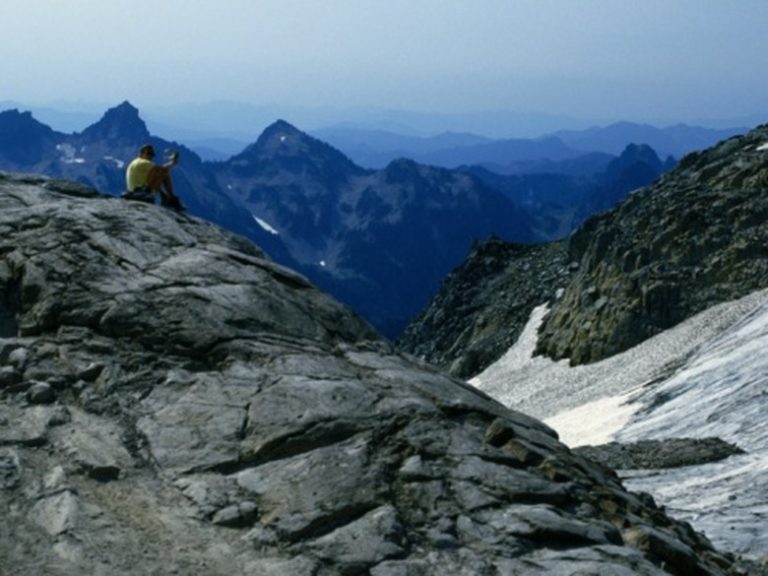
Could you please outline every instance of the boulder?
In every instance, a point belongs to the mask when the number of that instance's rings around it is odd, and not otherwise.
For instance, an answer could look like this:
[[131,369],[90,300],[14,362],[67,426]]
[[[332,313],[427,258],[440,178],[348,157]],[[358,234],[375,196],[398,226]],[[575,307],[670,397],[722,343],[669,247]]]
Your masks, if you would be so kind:
[[32,404],[50,404],[54,402],[56,398],[55,392],[51,385],[46,382],[36,382],[31,385],[27,391],[27,399]]
[[744,452],[741,448],[718,438],[671,438],[662,440],[645,440],[624,444],[616,442],[597,446],[585,446],[574,449],[576,452],[613,469],[649,469],[670,468],[715,462]]

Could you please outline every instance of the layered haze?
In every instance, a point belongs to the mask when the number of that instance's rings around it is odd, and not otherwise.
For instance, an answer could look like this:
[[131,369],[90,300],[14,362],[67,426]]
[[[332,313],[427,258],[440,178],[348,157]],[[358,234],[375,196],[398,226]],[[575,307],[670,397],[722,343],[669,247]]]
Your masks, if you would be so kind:
[[53,0],[10,0],[2,6],[6,25],[0,44],[4,55],[0,101],[67,110],[71,126],[54,125],[58,129],[80,130],[97,119],[106,104],[128,99],[159,122],[169,122],[190,131],[254,137],[278,116],[311,129],[342,123],[425,133],[459,129],[495,137],[520,136],[623,120],[669,124],[681,121],[714,126],[753,125],[762,120],[768,71],[753,64],[764,49],[763,23],[768,19],[768,5],[758,0],[701,2],[681,0],[672,4],[656,0],[641,3],[488,0],[481,2],[330,0],[322,3],[302,0],[194,4],[173,0],[157,3],[144,0],[81,1],[77,10]]

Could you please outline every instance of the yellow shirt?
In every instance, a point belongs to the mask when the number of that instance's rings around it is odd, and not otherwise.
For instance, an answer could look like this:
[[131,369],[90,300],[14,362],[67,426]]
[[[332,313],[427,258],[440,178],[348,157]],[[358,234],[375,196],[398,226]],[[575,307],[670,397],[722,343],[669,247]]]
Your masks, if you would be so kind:
[[126,186],[128,191],[133,191],[146,185],[149,173],[155,164],[149,159],[139,157],[133,160],[128,166],[126,172]]

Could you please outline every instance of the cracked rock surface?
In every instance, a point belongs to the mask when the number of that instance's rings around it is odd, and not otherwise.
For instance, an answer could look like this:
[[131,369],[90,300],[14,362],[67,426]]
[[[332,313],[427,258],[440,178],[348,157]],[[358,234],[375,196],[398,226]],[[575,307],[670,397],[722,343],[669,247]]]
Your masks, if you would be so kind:
[[762,125],[741,136],[730,138],[709,149],[689,154],[680,161],[677,167],[650,186],[635,192],[612,211],[591,218],[567,241],[570,258],[579,262],[579,269],[562,297],[555,302],[541,329],[537,352],[555,359],[569,358],[572,365],[591,363],[624,351],[716,304],[733,300],[768,286],[768,162],[764,145],[768,139],[768,125]]
[[26,176],[0,175],[0,511],[0,573],[12,575],[240,574],[318,576],[369,574],[376,576],[464,574],[729,574],[743,570],[737,559],[719,553],[686,524],[669,519],[649,496],[626,493],[615,474],[571,452],[545,424],[506,408],[469,386],[399,355],[366,324],[294,273],[271,262],[256,246],[211,225],[161,208],[106,198],[76,185]]

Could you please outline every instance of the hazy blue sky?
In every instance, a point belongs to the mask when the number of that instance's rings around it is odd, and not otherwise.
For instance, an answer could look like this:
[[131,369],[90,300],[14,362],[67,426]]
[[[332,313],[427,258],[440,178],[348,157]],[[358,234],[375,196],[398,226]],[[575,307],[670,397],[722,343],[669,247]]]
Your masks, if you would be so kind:
[[501,109],[525,112],[535,111],[597,119],[662,120],[747,117],[768,113],[768,0],[220,0],[212,3],[189,0],[2,0],[3,31],[0,35],[0,99],[42,104],[58,100],[115,103],[128,99],[139,107],[219,100],[290,106],[366,106],[454,113]]

